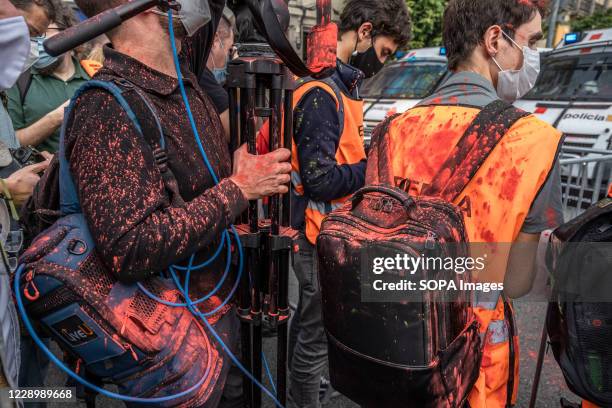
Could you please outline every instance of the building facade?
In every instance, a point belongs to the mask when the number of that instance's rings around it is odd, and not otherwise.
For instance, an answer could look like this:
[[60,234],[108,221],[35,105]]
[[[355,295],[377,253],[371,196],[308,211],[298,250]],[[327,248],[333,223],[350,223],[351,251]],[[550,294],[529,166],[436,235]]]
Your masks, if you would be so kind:
[[564,0],[562,6],[563,12],[573,17],[591,15],[595,13],[600,12],[612,7],[612,0]]

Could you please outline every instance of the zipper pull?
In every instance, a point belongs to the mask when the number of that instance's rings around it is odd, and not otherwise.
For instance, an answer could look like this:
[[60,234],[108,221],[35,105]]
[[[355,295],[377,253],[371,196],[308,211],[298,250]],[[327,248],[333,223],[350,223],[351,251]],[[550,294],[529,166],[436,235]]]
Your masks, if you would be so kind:
[[127,352],[127,350],[131,351],[132,357],[133,357],[135,361],[139,361],[138,357],[131,344],[127,343],[124,343],[124,348]]
[[[40,297],[40,293],[38,289],[35,285],[33,281],[34,277],[34,270],[32,269],[27,273],[25,278],[27,283],[26,284],[23,291],[24,292],[24,296],[30,301],[34,301],[38,299]],[[30,292],[30,287],[33,291],[33,293]]]

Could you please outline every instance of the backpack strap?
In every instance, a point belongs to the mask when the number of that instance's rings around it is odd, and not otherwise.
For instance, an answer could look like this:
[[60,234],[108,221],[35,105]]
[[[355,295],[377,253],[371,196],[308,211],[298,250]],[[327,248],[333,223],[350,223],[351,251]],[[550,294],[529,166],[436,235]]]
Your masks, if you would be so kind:
[[[172,195],[173,202],[183,202],[178,191],[178,184],[175,177],[167,166],[167,157],[165,153],[165,143],[163,131],[158,118],[152,106],[142,93],[135,92],[141,97],[145,107],[142,111],[149,113],[141,116],[143,120],[139,120],[124,95],[124,91],[117,83],[97,80],[91,80],[82,85],[75,93],[65,112],[65,119],[61,127],[59,157],[60,168],[59,173],[60,195],[60,209],[63,216],[81,212],[81,207],[73,177],[70,172],[69,163],[66,157],[66,145],[65,141],[67,128],[70,116],[79,96],[92,89],[102,89],[111,94],[127,114],[137,131],[152,147],[155,159],[167,189]],[[160,134],[159,143],[150,136],[154,134]],[[120,82],[121,86],[126,85]]]
[[33,76],[30,68],[20,75],[16,83],[17,88],[19,92],[20,98],[21,103],[23,103],[31,85]]
[[[316,79],[311,77],[307,77],[299,81],[298,87],[305,84],[312,82],[321,82],[325,84],[331,88],[338,102],[338,117],[340,130],[340,134],[342,134],[343,130],[345,114],[344,104],[342,96],[342,91],[336,83],[331,77],[327,77],[322,79]],[[294,105],[297,106],[307,93]]]
[[[180,193],[177,180],[174,174],[168,165],[168,160],[165,141],[165,133],[153,104],[144,92],[125,79],[118,79],[114,81],[123,91],[124,97],[130,102],[130,106],[136,111],[142,127],[142,135],[151,147],[156,164],[164,182],[165,187],[172,201],[172,205],[176,207],[183,207],[185,203]],[[133,99],[131,95],[135,96]]]
[[431,196],[440,196],[445,200],[451,202],[458,198],[468,184],[472,179],[502,138],[518,120],[531,114],[500,100],[496,100],[483,108],[465,132],[442,167],[440,172],[434,179],[432,185],[424,189],[423,194]]

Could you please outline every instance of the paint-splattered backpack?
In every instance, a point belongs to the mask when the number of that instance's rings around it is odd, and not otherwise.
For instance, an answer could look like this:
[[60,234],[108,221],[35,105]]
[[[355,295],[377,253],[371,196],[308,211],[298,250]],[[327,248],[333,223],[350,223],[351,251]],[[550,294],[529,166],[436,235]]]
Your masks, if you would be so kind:
[[552,273],[553,295],[547,315],[547,328],[553,353],[562,371],[568,387],[581,398],[603,407],[612,406],[612,293],[610,289],[612,285],[612,189],[610,196],[593,206],[580,216],[555,230],[551,238],[551,249],[548,256]]
[[[433,185],[417,197],[410,194],[378,168],[378,161],[385,155],[385,138],[389,125],[397,115],[389,118],[375,129],[370,157],[378,154],[378,160],[369,160],[367,180],[376,182],[357,192],[349,202],[324,220],[317,242],[317,251],[325,330],[328,337],[330,372],[333,387],[360,405],[368,407],[405,408],[463,407],[469,393],[478,377],[482,355],[478,324],[471,307],[471,293],[457,289],[453,296],[444,290],[418,290],[421,280],[452,282],[459,288],[459,280],[470,281],[469,271],[459,276],[455,271],[442,268],[417,269],[413,275],[392,267],[376,271],[376,260],[400,257],[439,259],[469,257],[468,239],[461,209],[453,203],[509,128],[526,113],[497,100],[483,109],[467,130],[443,166],[444,185]],[[405,280],[415,283],[418,289],[395,299],[390,291],[376,292],[381,285],[379,281],[402,284]]]

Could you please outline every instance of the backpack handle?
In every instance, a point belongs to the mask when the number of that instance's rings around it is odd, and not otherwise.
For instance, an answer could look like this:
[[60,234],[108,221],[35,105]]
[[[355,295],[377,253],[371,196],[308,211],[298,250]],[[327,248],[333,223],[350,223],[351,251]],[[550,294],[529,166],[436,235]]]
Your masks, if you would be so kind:
[[352,209],[354,210],[361,202],[366,194],[373,193],[381,193],[389,196],[399,201],[402,205],[407,211],[415,205],[415,200],[403,191],[396,188],[379,185],[365,187],[357,191],[351,199],[352,203]]

